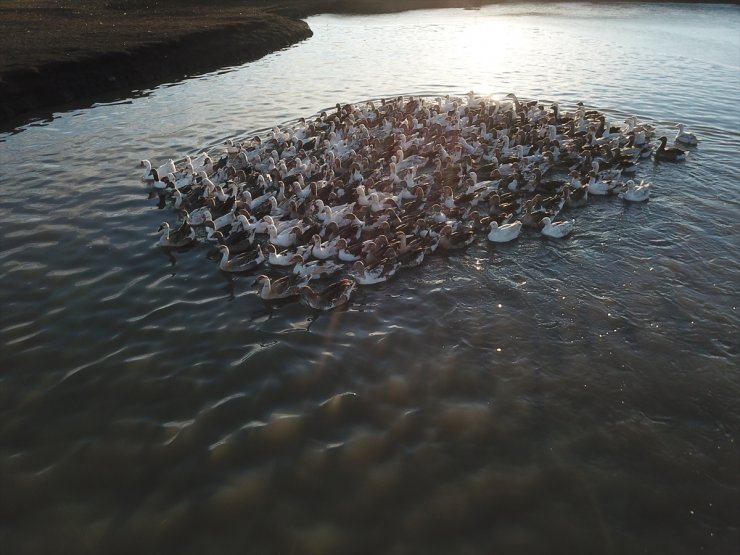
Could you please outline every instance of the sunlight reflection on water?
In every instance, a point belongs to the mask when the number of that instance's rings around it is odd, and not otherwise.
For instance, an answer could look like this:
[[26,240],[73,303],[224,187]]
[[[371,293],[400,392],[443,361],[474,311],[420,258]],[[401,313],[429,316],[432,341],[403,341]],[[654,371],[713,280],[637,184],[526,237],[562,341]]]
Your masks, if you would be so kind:
[[[740,13],[736,6],[668,5],[507,4],[475,10],[417,11],[394,15],[308,18],[315,36],[301,44],[240,67],[145,91],[145,96],[65,113],[0,138],[0,176],[5,194],[0,210],[1,325],[0,424],[0,542],[12,552],[136,552],[145,544],[160,552],[201,552],[391,553],[564,552],[730,552],[737,544],[738,445],[738,293],[737,191],[740,84]],[[670,135],[680,120],[703,138],[684,165],[643,162],[639,175],[654,183],[655,195],[641,207],[597,200],[576,215],[577,231],[569,241],[557,243],[529,235],[514,245],[495,246],[479,240],[462,255],[439,257],[383,286],[362,290],[347,309],[317,316],[298,303],[263,303],[255,294],[251,276],[225,276],[201,248],[165,254],[154,247],[157,224],[174,216],[147,200],[135,166],[141,158],[180,158],[343,103],[403,94],[463,94],[470,90],[502,96],[510,92],[571,108],[578,100],[605,111],[616,124],[632,113]]]

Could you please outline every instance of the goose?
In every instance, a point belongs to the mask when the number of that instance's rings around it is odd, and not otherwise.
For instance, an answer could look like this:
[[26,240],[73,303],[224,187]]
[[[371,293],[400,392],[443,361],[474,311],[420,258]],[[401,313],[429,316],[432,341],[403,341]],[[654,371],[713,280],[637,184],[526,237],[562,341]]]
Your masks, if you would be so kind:
[[170,231],[170,227],[167,222],[163,222],[157,230],[162,233],[158,242],[158,246],[176,248],[190,245],[195,241],[196,237],[195,231],[186,220],[182,223],[180,227],[173,231]]
[[427,247],[415,241],[414,246],[410,246],[402,252],[398,252],[398,260],[403,268],[411,268],[419,266],[422,264],[428,249]]
[[651,184],[644,181],[644,180],[639,184],[635,184],[633,180],[629,180],[626,184],[627,188],[617,196],[621,199],[631,202],[643,202],[649,200]]
[[516,221],[511,223],[500,225],[495,221],[490,222],[490,231],[487,236],[489,241],[502,243],[511,241],[517,238],[520,234],[522,227],[522,221]]
[[[205,223],[208,240],[228,248],[227,266],[236,272],[240,261],[249,269],[260,256],[254,243],[259,239],[261,256],[274,266],[284,266],[307,281],[337,271],[362,285],[383,282],[400,268],[421,264],[426,253],[466,247],[480,231],[492,242],[512,240],[526,227],[547,232],[552,228],[562,229],[563,223],[553,224],[561,208],[584,207],[589,196],[621,193],[620,198],[633,202],[646,199],[649,192],[630,182],[617,182],[645,155],[672,161],[686,156],[682,149],[666,149],[665,138],[656,153],[650,145],[655,129],[628,117],[623,128],[610,128],[605,116],[580,104],[573,113],[562,114],[556,104],[546,110],[538,101],[520,102],[513,94],[502,102],[473,95],[467,97],[438,99],[439,105],[406,97],[379,101],[377,107],[345,105],[288,129],[273,128],[265,140],[256,137],[240,143],[226,140],[226,152],[215,163],[205,152],[192,161],[188,156],[179,172],[170,161],[152,169],[151,162],[141,160],[141,177],[156,193],[163,208],[170,190],[177,208],[188,208],[185,238],[195,236],[191,226]],[[321,296],[338,297],[342,294],[329,288],[323,291],[314,287],[301,296],[316,303]],[[546,177],[549,170],[572,173],[565,179]],[[171,232],[161,243],[178,244],[178,232]]]
[[588,198],[588,187],[580,187],[576,189],[572,189],[570,186],[566,186],[563,190],[565,206],[571,208],[578,208],[586,206]]
[[291,272],[300,275],[309,280],[323,278],[334,274],[344,269],[344,266],[327,260],[316,260],[305,262],[304,256],[300,254],[296,254],[291,257],[291,264],[295,264]]
[[263,253],[258,243],[255,250],[236,255],[230,259],[230,252],[228,246],[221,244],[218,248],[221,253],[221,259],[219,263],[219,267],[222,271],[232,273],[252,271],[261,265],[266,260]]
[[300,185],[302,180],[296,180],[291,185],[294,192],[298,199],[302,201],[307,199],[311,197],[312,191],[311,187],[308,184],[304,186]]
[[570,234],[574,229],[574,221],[561,221],[553,223],[549,217],[544,217],[542,220],[543,226],[541,233],[546,236],[554,238],[562,238]]
[[313,246],[310,252],[316,259],[325,260],[331,258],[337,255],[337,251],[336,240],[327,241],[322,243],[320,235],[314,234],[311,239]]
[[354,262],[361,259],[360,255],[353,252],[354,248],[350,250],[346,239],[340,237],[335,244],[337,251],[337,257],[340,261],[345,262]]
[[182,176],[178,178],[172,173],[167,174],[168,180],[174,185],[175,189],[179,189],[186,190],[194,183],[194,175],[188,170],[187,170],[180,175]]
[[672,147],[666,148],[667,137],[663,136],[659,138],[660,144],[654,155],[656,160],[673,161],[673,162],[682,161],[686,159],[688,153],[680,148]]
[[531,200],[528,200],[525,205],[524,212],[520,215],[520,220],[524,228],[541,229],[543,224],[542,222],[545,216],[542,212],[533,212],[533,204]]
[[239,206],[235,204],[233,208],[225,214],[215,219],[210,219],[207,217],[211,215],[210,211],[206,216],[206,220],[204,223],[211,221],[213,224],[215,230],[220,230],[228,226],[231,226],[237,219],[239,210]]
[[231,255],[243,253],[253,249],[255,240],[254,233],[247,230],[240,230],[229,233],[227,238],[219,231],[214,231],[208,239],[220,245],[226,245],[229,249]]
[[267,224],[266,229],[269,235],[269,242],[278,247],[287,248],[296,244],[297,236],[301,234],[301,230],[299,227],[295,226],[278,233],[276,227],[271,224]]
[[219,233],[223,238],[223,234],[219,231],[216,230],[213,221],[207,220],[204,225],[204,229],[206,233],[206,237],[207,241],[214,243],[223,243],[218,239],[220,238],[214,234]]
[[357,282],[348,278],[344,278],[326,287],[323,291],[317,292],[312,289],[309,285],[305,285],[299,288],[299,292],[302,302],[311,308],[324,311],[331,310],[340,306],[347,304],[356,288]]
[[265,244],[264,248],[267,253],[267,261],[274,266],[289,266],[294,264],[293,259],[296,252],[285,251],[278,253],[276,248],[273,244],[269,242]]
[[453,231],[452,226],[447,223],[440,231],[437,241],[432,250],[435,251],[441,249],[442,251],[457,250],[462,249],[470,245],[475,239],[475,232],[471,229],[462,229],[457,231]]
[[236,155],[239,151],[240,149],[238,145],[234,144],[233,140],[229,138],[223,143],[226,147],[226,153],[231,156]]
[[157,181],[161,178],[171,173],[173,174],[177,174],[177,170],[173,160],[171,159],[161,165],[157,168],[153,169],[151,162],[145,159],[140,161],[140,166],[144,168],[144,171],[141,178],[146,181]]
[[156,178],[150,182],[153,188],[158,191],[163,191],[170,186],[170,179],[168,175],[166,175],[160,179],[157,174],[154,174]]
[[348,272],[350,276],[355,279],[358,284],[363,285],[371,285],[384,282],[391,278],[397,272],[401,265],[400,261],[394,258],[387,258],[374,265],[367,266],[361,261],[356,261]]
[[194,160],[192,160],[189,155],[185,157],[186,163],[190,165],[192,173],[198,176],[202,170],[204,172],[208,175],[212,174],[214,169],[214,165],[212,160],[207,153],[202,153]]
[[674,142],[680,143],[685,145],[694,146],[698,144],[698,140],[696,136],[692,133],[684,132],[684,124],[677,124],[677,132],[675,137]]
[[598,180],[607,181],[617,179],[621,176],[622,170],[615,168],[611,168],[600,170],[600,166],[599,162],[594,160],[592,163],[592,170]]
[[618,182],[614,181],[613,182],[597,181],[592,172],[587,187],[588,193],[593,195],[604,196],[618,193],[617,192]]
[[299,295],[299,290],[307,281],[304,277],[296,274],[290,274],[273,281],[269,276],[262,274],[257,277],[254,283],[257,287],[261,284],[259,295],[263,300],[269,300],[282,299]]
[[159,179],[155,172],[152,168],[151,162],[148,160],[140,160],[140,166],[144,169],[141,175],[141,180],[147,182],[152,182]]

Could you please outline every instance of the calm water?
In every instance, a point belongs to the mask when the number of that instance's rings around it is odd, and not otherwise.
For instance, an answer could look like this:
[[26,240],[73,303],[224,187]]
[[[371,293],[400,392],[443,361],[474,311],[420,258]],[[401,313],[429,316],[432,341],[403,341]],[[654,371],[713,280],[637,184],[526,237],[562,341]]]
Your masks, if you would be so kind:
[[[147,91],[135,98],[62,114],[0,136],[0,303],[0,543],[3,553],[387,553],[391,554],[568,553],[738,553],[740,546],[740,445],[739,293],[740,11],[737,6],[532,4],[361,17],[318,16],[308,20],[315,34],[306,42],[247,65]],[[651,201],[637,206],[598,200],[575,215],[577,232],[566,241],[547,241],[531,235],[498,247],[480,240],[460,256],[438,257],[384,285],[362,289],[348,309],[318,316],[297,302],[263,303],[248,276],[223,275],[203,247],[168,255],[155,246],[158,225],[175,217],[148,199],[136,166],[140,158],[178,158],[342,103],[399,94],[461,94],[469,91],[554,101],[569,109],[578,101],[607,112],[616,123],[633,114],[669,135],[680,121],[702,139],[685,164],[643,162],[637,175],[655,183]]]

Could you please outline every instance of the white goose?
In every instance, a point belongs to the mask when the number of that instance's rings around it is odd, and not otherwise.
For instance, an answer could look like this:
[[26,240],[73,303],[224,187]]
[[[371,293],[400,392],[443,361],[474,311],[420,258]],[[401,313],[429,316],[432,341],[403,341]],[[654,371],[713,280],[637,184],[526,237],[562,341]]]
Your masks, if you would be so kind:
[[694,146],[698,144],[698,140],[696,136],[692,133],[684,132],[684,124],[678,124],[677,129],[678,129],[677,133],[675,137],[675,142],[681,143],[685,145]]
[[490,224],[490,231],[487,237],[489,241],[502,243],[511,241],[517,238],[520,234],[522,226],[522,221],[517,221],[506,224],[498,225],[498,223],[493,220]]
[[627,183],[627,189],[617,195],[623,200],[631,202],[643,202],[649,200],[651,184],[643,180],[640,184],[636,184],[631,179]]
[[141,180],[147,182],[151,182],[155,181],[155,177],[152,171],[151,161],[147,160],[140,160],[140,166],[144,169],[141,176]]
[[336,242],[337,253],[337,257],[340,261],[345,262],[354,262],[359,260],[362,258],[358,255],[353,253],[348,250],[348,245],[347,241],[343,238],[339,238]]
[[193,211],[192,213],[188,214],[185,212],[187,221],[191,225],[203,225],[207,220],[212,220],[212,216],[210,210],[209,205],[205,205]]
[[144,171],[141,178],[146,181],[157,181],[171,173],[176,175],[177,170],[172,158],[155,169],[153,169],[150,161],[145,159],[140,162],[141,167],[143,167]]
[[210,220],[213,224],[215,230],[220,230],[228,226],[230,226],[236,221],[238,216],[239,206],[235,204],[232,210],[214,220]]
[[366,267],[362,261],[356,261],[348,273],[353,278],[361,285],[370,285],[384,282],[394,275],[402,264],[397,260],[387,260],[373,266]]
[[592,195],[600,196],[604,196],[616,193],[617,182],[607,182],[598,180],[592,175],[589,180],[587,187],[588,187],[588,193]]
[[278,266],[289,266],[294,264],[293,259],[295,255],[295,252],[285,251],[278,253],[276,248],[273,244],[268,242],[264,247],[267,252],[267,260],[271,265]]
[[313,246],[310,251],[312,256],[321,260],[325,260],[333,257],[337,255],[337,251],[336,240],[333,240],[322,243],[320,235],[314,234],[312,237]]
[[301,233],[300,228],[296,227],[290,228],[278,234],[275,226],[270,224],[265,227],[269,235],[269,242],[278,247],[286,248],[294,245],[297,240],[297,236]]
[[299,275],[308,280],[324,278],[343,270],[345,266],[326,260],[316,260],[305,262],[304,257],[300,254],[294,254],[291,258],[291,264],[295,264],[292,270],[292,273]]
[[549,217],[544,217],[542,220],[543,227],[541,233],[546,236],[554,238],[562,238],[570,234],[574,229],[574,221],[562,221],[553,223]]

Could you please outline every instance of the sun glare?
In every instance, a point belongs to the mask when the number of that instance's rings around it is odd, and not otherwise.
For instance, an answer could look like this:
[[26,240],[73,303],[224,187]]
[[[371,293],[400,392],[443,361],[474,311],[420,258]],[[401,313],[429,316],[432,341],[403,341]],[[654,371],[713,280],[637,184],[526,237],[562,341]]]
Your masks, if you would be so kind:
[[460,36],[454,56],[461,60],[465,60],[466,65],[476,68],[476,72],[471,77],[476,93],[484,95],[496,94],[502,92],[491,76],[510,71],[516,71],[516,54],[525,34],[520,26],[506,18],[480,17],[472,24],[467,25],[461,28]]

